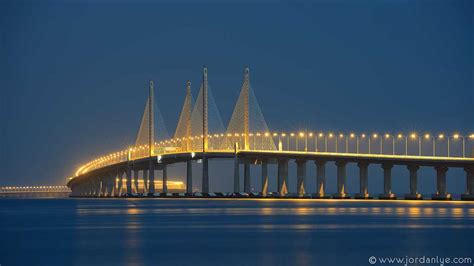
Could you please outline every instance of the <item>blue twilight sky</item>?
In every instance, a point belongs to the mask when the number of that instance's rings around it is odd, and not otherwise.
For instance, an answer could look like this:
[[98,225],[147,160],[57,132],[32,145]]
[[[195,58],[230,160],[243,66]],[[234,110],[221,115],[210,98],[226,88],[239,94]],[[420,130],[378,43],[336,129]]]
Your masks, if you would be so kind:
[[340,1],[280,2],[245,3],[229,2],[224,4],[181,1],[177,4],[147,1],[84,1],[32,1],[0,1],[0,18],[1,158],[0,185],[21,184],[63,184],[78,165],[101,154],[128,146],[134,141],[146,98],[148,79],[154,79],[158,102],[170,133],[174,130],[184,95],[185,82],[189,78],[193,83],[193,93],[196,98],[202,65],[208,65],[210,83],[224,122],[229,119],[241,85],[243,66],[251,67],[251,83],[270,128],[277,130],[302,129],[366,132],[454,132],[471,133],[474,129],[474,14],[473,1]]

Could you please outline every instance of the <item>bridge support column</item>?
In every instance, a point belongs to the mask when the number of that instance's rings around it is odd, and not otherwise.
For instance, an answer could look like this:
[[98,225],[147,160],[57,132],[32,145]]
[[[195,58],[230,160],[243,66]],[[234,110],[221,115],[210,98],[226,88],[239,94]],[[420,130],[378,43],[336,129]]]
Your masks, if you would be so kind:
[[359,162],[358,164],[359,170],[359,174],[360,190],[359,194],[356,194],[355,197],[357,199],[372,199],[368,191],[368,169],[369,163],[367,162]]
[[163,164],[162,169],[162,194],[165,195],[166,195],[167,192],[168,194],[167,179],[167,165],[165,164]]
[[208,194],[209,192],[209,162],[207,157],[206,154],[204,154],[202,160],[202,193],[204,194]]
[[107,176],[101,178],[101,186],[100,197],[106,197],[107,195],[108,178]]
[[315,160],[316,168],[316,193],[312,196],[315,198],[329,198],[329,196],[325,194],[325,186],[326,170],[326,161],[322,160],[317,160],[316,162]]
[[287,184],[288,180],[288,159],[284,158],[285,159],[278,159],[278,191],[280,195],[280,196],[284,196],[289,193],[288,192]]
[[148,170],[146,169],[144,170],[143,171],[143,176],[142,174],[143,184],[143,190],[142,188],[143,195],[147,195],[148,191]]
[[139,193],[138,186],[138,177],[139,171],[138,169],[134,169],[133,172],[133,188],[134,194],[138,194]]
[[193,187],[192,180],[192,160],[188,160],[186,163],[186,170],[187,168],[186,175],[186,193],[188,196],[192,195],[192,185]]
[[117,171],[116,182],[117,180],[117,185],[115,195],[116,197],[120,197],[122,193],[122,173],[120,170],[118,173]]
[[392,194],[391,185],[391,171],[393,167],[393,164],[387,163],[382,164],[382,165],[384,176],[384,193],[379,195],[379,199],[396,199],[396,196],[393,192]]
[[244,192],[247,193],[251,193],[251,186],[250,169],[250,164],[248,159],[246,159],[244,163]]
[[432,195],[432,199],[435,200],[450,200],[452,199],[452,195],[446,192],[446,172],[448,171],[448,167],[444,166],[436,166],[435,169],[437,173],[437,193]]
[[115,197],[117,192],[117,179],[116,175],[112,174],[111,177],[112,188],[111,193],[111,197]]
[[464,169],[466,173],[466,193],[461,196],[461,199],[464,200],[468,200],[473,201],[474,199],[474,167],[465,167]]
[[126,187],[127,191],[126,196],[132,196],[132,173],[130,163],[128,166],[127,164],[126,175]]
[[305,189],[306,175],[306,160],[302,160],[298,159],[297,161],[296,159],[297,169],[297,196],[300,197],[304,197],[304,196],[306,193]]
[[109,174],[107,178],[107,197],[112,197],[114,192],[114,182],[115,178],[114,175],[110,174]]
[[265,197],[268,195],[268,181],[269,183],[268,176],[268,163],[266,159],[264,159],[261,164],[261,168],[262,186],[262,196]]
[[346,193],[346,168],[347,162],[345,161],[336,161],[337,171],[337,193],[333,194],[332,198],[339,199],[349,199],[350,197],[351,196]]
[[419,166],[417,165],[411,165],[407,166],[407,168],[409,170],[410,182],[410,193],[408,194],[406,194],[404,198],[407,200],[419,200],[423,199],[421,194],[419,192],[418,194],[417,183],[418,185],[417,176],[417,171],[419,170]]
[[148,169],[149,173],[149,183],[148,188],[149,186],[148,192],[148,196],[154,196],[155,192],[155,171],[154,163],[152,159],[152,157],[150,157],[149,161],[149,165]]
[[100,193],[96,196],[103,197],[105,196],[105,186],[106,188],[105,184],[104,179],[102,176],[99,180],[99,189],[98,193]]
[[239,193],[240,191],[240,168],[239,159],[237,155],[238,154],[235,154],[234,161],[234,193]]

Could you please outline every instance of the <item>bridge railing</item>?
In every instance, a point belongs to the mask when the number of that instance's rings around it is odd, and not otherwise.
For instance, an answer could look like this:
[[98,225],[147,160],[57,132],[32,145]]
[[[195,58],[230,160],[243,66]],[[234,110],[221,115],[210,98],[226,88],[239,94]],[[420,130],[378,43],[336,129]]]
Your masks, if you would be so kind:
[[[458,134],[448,135],[441,134],[436,136],[428,134],[420,135],[415,133],[407,134],[345,134],[325,133],[321,132],[317,133],[306,131],[302,132],[278,133],[263,132],[249,133],[248,135],[236,133],[232,134],[209,134],[207,139],[208,145],[206,151],[233,152],[237,150],[263,151],[300,152],[310,152],[371,155],[377,154],[382,155],[417,156],[448,157],[474,157],[474,134],[463,136]],[[151,153],[149,145],[142,145],[115,152],[96,159],[80,167],[76,172],[76,176],[92,170],[122,162],[172,153],[191,152],[202,152],[204,144],[203,136],[193,136],[160,141],[155,143]]]

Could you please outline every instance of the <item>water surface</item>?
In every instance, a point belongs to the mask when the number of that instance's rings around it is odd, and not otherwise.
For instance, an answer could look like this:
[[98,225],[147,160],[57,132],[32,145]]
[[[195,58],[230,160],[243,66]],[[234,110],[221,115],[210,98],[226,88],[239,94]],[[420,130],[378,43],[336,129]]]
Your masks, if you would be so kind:
[[1,199],[0,204],[0,232],[1,238],[0,261],[1,266],[18,265],[337,265],[368,265],[368,257],[421,256],[465,257],[474,256],[474,204],[463,202],[441,202],[304,200],[157,199]]

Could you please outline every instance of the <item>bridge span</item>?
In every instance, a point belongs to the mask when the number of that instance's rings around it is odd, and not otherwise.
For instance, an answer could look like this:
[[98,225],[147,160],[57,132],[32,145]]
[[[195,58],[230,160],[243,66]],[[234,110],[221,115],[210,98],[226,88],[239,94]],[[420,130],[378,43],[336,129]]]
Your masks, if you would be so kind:
[[[209,186],[209,160],[226,159],[234,161],[233,188],[230,193],[222,196],[240,197],[244,196],[273,197],[323,198],[392,199],[402,198],[413,200],[423,199],[418,190],[417,172],[420,167],[433,167],[437,187],[431,198],[435,200],[449,200],[453,198],[446,185],[447,171],[451,168],[461,168],[465,170],[466,188],[461,200],[474,200],[474,134],[464,135],[458,133],[433,135],[425,133],[353,133],[315,132],[304,130],[297,132],[273,132],[268,127],[250,85],[249,70],[245,68],[242,88],[227,129],[224,129],[209,87],[207,68],[204,68],[202,81],[197,99],[193,100],[190,81],[186,82],[186,96],[174,136],[168,138],[161,115],[154,101],[154,83],[150,82],[148,99],[134,146],[100,157],[81,166],[67,184],[72,190],[71,197],[91,197],[170,196],[170,191],[167,170],[167,166],[178,163],[186,163],[186,192],[180,196],[212,196]],[[406,166],[410,182],[405,195],[395,195],[392,191],[392,168],[398,165]],[[383,172],[383,189],[379,195],[368,193],[369,165],[380,165]],[[346,168],[347,164],[356,164],[359,169],[360,192],[355,195],[348,195],[346,183]],[[337,192],[329,195],[326,190],[326,168],[327,164],[335,164],[337,171],[336,178]],[[250,164],[259,165],[261,170],[261,190],[258,194],[251,191]],[[192,165],[196,162],[202,163],[202,185],[200,193],[193,192],[193,178]],[[270,193],[268,167],[273,164],[277,166],[277,191]],[[290,162],[296,164],[296,188],[289,188],[288,181],[290,177],[288,166]],[[305,175],[309,163],[316,165],[316,175],[312,178]],[[155,171],[162,171],[161,187],[156,188]],[[316,179],[316,187],[310,189],[306,185],[307,177]],[[240,185],[241,167],[243,164],[243,190]]]

